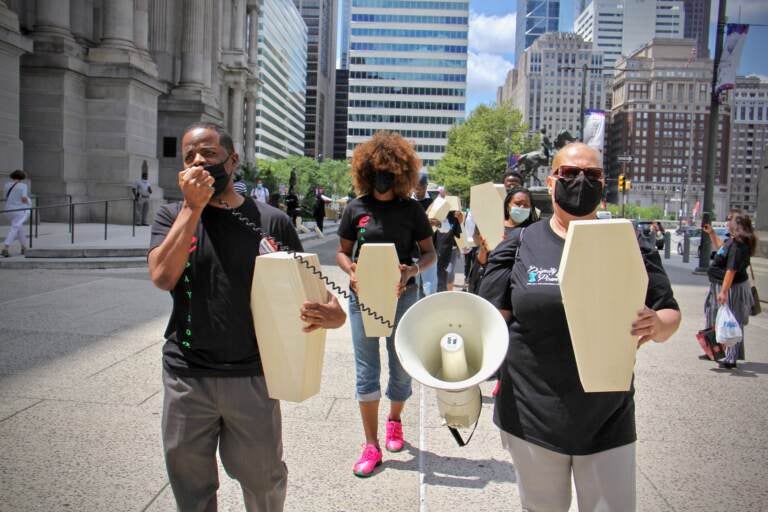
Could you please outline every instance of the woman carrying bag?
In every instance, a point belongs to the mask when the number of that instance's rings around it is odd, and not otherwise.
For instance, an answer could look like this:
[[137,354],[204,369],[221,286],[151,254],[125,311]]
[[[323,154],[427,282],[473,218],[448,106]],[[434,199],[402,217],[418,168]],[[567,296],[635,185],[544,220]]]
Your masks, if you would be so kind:
[[[729,307],[743,332],[744,328],[748,323],[753,301],[747,270],[750,265],[750,258],[755,252],[757,241],[749,215],[732,210],[727,217],[729,236],[723,243],[718,237],[710,225],[704,225],[703,230],[709,235],[716,252],[708,272],[710,283],[710,289],[705,302],[704,312],[708,328],[715,326],[719,308],[724,304]],[[737,358],[744,359],[743,336],[742,341],[727,347],[724,360],[719,363],[719,368],[732,369],[737,367]]]

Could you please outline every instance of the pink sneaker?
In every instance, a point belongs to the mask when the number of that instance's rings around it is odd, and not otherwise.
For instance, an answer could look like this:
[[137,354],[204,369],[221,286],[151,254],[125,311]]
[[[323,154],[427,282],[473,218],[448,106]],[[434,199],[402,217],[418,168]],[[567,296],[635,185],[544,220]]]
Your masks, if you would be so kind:
[[387,450],[391,452],[398,452],[403,449],[404,443],[402,428],[402,424],[400,421],[388,420],[386,423],[386,441],[385,445]]
[[363,453],[354,466],[353,471],[356,476],[361,477],[368,477],[372,475],[376,467],[382,463],[382,454],[379,448],[377,448],[374,444],[370,443],[364,445]]

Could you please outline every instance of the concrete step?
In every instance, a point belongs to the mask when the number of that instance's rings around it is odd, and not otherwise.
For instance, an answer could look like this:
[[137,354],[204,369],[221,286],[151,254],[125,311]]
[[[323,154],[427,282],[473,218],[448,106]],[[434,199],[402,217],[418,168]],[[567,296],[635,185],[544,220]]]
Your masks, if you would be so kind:
[[88,248],[76,247],[35,248],[29,249],[26,254],[26,258],[32,259],[45,258],[50,259],[57,258],[61,259],[76,258],[130,258],[145,257],[147,252],[147,247],[98,247]]
[[147,266],[146,257],[97,258],[93,257],[77,258],[73,257],[61,258],[31,258],[13,257],[0,259],[0,269],[104,269],[127,268],[143,268]]

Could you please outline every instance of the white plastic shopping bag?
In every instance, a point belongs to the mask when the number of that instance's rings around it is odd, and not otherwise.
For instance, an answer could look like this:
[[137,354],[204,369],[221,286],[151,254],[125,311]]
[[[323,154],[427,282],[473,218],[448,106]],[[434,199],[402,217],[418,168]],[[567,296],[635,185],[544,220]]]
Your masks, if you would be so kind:
[[742,341],[742,330],[728,305],[721,305],[718,310],[716,321],[716,341],[726,346],[732,346],[741,341]]

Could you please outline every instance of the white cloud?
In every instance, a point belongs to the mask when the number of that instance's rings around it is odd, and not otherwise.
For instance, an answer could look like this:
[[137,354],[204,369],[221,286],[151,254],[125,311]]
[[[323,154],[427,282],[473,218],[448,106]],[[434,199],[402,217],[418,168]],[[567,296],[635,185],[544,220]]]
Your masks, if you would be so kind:
[[467,93],[469,97],[478,96],[495,98],[495,94],[498,87],[504,83],[508,71],[513,68],[513,64],[506,60],[500,55],[489,53],[480,53],[470,50],[468,53],[468,66],[467,85],[468,89]]
[[501,16],[487,15],[474,12],[470,13],[469,28],[469,47],[473,50],[479,53],[492,53],[497,54],[514,53],[515,43],[516,21],[516,13],[512,13]]

